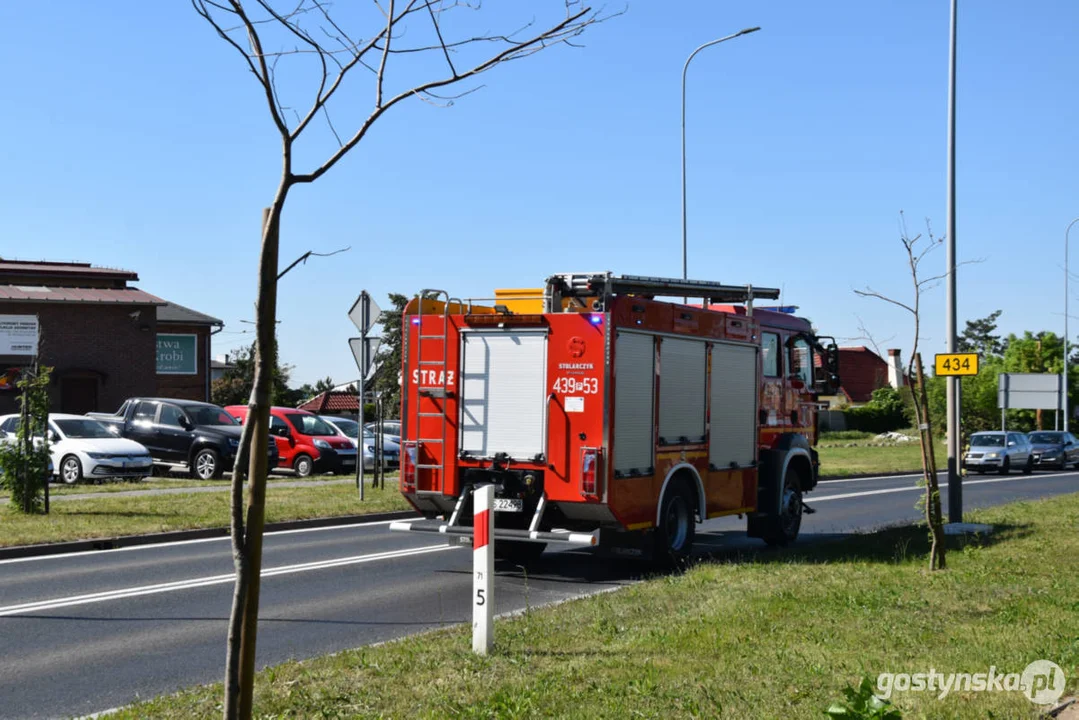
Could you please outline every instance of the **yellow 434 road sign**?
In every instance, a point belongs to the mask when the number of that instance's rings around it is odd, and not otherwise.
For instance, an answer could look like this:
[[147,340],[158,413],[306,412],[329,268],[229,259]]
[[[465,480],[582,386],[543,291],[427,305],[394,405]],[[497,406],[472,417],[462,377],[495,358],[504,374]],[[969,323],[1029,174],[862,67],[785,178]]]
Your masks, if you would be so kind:
[[935,354],[935,375],[940,376],[965,376],[978,374],[978,355],[974,353],[954,353],[950,354]]

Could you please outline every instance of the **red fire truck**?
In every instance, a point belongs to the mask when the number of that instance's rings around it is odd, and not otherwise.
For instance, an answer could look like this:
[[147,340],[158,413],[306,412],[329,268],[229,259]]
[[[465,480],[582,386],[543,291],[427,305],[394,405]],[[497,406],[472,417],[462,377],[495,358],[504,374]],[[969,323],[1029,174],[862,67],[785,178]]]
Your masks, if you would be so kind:
[[492,300],[456,300],[441,291],[424,290],[405,307],[403,322],[401,493],[427,519],[394,524],[394,529],[438,533],[454,542],[471,543],[471,488],[486,482],[496,485],[496,551],[521,561],[537,556],[547,544],[621,546],[669,562],[685,558],[693,542],[696,522],[725,515],[747,515],[749,536],[784,545],[797,537],[804,508],[803,495],[817,484],[819,464],[816,450],[818,394],[831,394],[838,382],[838,354],[833,340],[814,336],[810,323],[779,308],[754,307],[754,300],[779,298],[777,289],[611,273],[554,274],[536,296],[506,290]]

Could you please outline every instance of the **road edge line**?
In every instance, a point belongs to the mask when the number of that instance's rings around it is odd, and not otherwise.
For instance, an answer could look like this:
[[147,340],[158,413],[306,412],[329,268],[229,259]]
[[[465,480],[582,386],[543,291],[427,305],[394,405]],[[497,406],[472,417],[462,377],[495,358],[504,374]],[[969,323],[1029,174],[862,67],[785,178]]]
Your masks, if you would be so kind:
[[[229,530],[226,526],[138,535],[120,536],[40,544],[4,547],[0,549],[0,560],[94,551],[111,550],[127,547],[229,537]],[[409,510],[284,521],[266,523],[265,533],[313,528],[343,526],[355,524],[410,519],[421,517],[416,512]]]

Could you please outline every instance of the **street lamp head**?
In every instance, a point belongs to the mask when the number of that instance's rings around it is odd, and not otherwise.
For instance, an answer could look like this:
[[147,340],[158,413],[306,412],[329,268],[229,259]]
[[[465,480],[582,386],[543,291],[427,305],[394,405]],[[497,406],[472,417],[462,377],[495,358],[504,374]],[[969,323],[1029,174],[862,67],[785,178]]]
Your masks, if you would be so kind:
[[736,34],[739,36],[749,34],[760,30],[760,27],[754,27],[745,29]]

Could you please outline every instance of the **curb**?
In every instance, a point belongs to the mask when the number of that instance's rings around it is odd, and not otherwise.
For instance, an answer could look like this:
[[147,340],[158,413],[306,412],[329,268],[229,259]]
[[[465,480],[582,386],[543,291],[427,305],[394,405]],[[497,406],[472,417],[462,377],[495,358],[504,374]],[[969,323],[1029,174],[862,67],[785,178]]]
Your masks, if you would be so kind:
[[[135,535],[0,548],[0,560],[123,548],[181,541],[229,537],[229,528],[219,527],[201,529],[174,531],[141,535]],[[388,512],[265,523],[265,532],[341,526],[363,523],[409,519],[420,516],[413,511]]]

